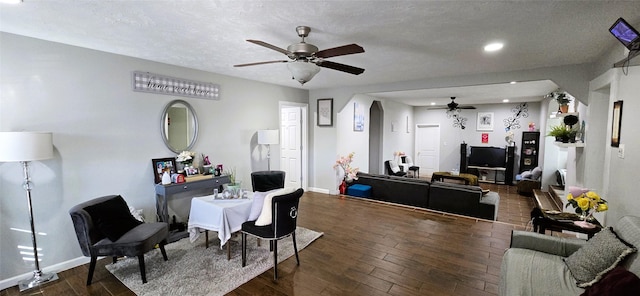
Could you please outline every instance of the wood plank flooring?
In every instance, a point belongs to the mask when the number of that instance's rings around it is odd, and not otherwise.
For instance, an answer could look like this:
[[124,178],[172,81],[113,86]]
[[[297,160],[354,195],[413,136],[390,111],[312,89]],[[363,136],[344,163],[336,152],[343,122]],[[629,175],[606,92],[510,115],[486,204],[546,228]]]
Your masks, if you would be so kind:
[[[232,291],[229,295],[497,295],[500,265],[503,252],[509,245],[510,234],[513,229],[524,229],[529,219],[529,213],[533,205],[530,199],[515,194],[515,186],[480,184],[499,193],[501,197],[498,222],[493,222],[378,203],[356,198],[342,197],[310,192],[305,193],[301,200],[298,225],[325,233],[322,237],[300,252],[300,266],[295,265],[295,256],[279,264],[279,280],[274,283],[272,269]],[[85,286],[88,264],[58,273],[60,280],[22,294],[14,287],[0,291],[0,296],[20,295],[134,295],[103,267],[111,261],[107,258],[98,261],[92,286]]]

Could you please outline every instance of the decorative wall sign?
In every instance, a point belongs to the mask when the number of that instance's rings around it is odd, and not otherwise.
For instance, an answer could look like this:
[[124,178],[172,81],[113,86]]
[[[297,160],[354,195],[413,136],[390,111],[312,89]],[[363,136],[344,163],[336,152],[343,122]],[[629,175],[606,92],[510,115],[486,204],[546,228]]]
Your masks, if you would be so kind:
[[489,134],[487,133],[482,133],[481,136],[481,142],[484,143],[488,143],[489,141]]
[[492,112],[478,112],[477,117],[477,130],[480,131],[493,131],[493,123],[494,113]]
[[333,126],[333,99],[329,98],[325,99],[317,99],[317,108],[318,112],[317,123],[318,126]]
[[132,77],[133,77],[132,86],[134,91],[188,97],[204,99],[219,100],[219,85],[214,83],[200,82],[161,75],[146,72],[134,71]]
[[614,147],[619,147],[620,143],[621,120],[622,112],[623,101],[619,100],[619,101],[614,102],[613,109],[612,129],[611,140],[611,146]]
[[527,118],[529,114],[528,113],[528,107],[527,103],[522,103],[512,109],[513,114],[515,114],[511,117],[507,118],[503,120],[505,127],[505,131],[509,131],[513,129],[519,129],[521,126],[519,120],[519,118]]

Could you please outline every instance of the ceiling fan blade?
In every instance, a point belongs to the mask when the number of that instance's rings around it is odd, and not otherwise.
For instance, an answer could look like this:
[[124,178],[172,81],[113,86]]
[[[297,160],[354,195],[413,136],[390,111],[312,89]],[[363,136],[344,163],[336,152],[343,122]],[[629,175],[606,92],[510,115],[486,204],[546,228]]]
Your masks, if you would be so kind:
[[365,70],[361,68],[356,67],[343,64],[322,60],[317,63],[318,66],[332,69],[345,72],[356,75],[362,74]]
[[364,52],[364,48],[356,44],[348,44],[350,45],[346,45],[328,49],[325,49],[317,52],[313,55],[319,58],[327,58],[336,56],[347,55],[351,54],[362,53]]
[[457,107],[459,108],[457,109],[476,109],[476,107],[472,106],[465,106],[461,105]]
[[259,40],[246,40],[249,42],[265,47],[282,53],[286,55],[290,55],[292,53],[287,50],[284,49],[270,44]]
[[284,60],[278,60],[276,61],[271,61],[259,62],[243,64],[234,65],[234,67],[242,67],[258,65],[276,63],[286,63],[290,61]]

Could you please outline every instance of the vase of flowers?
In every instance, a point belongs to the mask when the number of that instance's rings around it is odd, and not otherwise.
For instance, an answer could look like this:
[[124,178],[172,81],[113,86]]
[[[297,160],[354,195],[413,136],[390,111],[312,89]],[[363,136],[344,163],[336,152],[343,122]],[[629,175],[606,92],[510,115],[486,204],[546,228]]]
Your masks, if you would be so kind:
[[342,178],[342,181],[339,187],[340,194],[345,194],[346,192],[347,184],[353,181],[358,179],[357,174],[360,168],[354,168],[350,166],[353,160],[354,154],[356,153],[352,152],[346,156],[342,156],[337,159],[333,167],[334,169],[341,168],[344,174]]
[[177,155],[176,160],[177,162],[182,164],[183,168],[183,170],[185,170],[191,166],[193,162],[195,155],[195,153],[190,151],[182,151],[181,153]]
[[575,224],[584,228],[592,228],[596,226],[588,222],[593,216],[593,212],[602,212],[608,210],[607,201],[603,199],[594,191],[572,188],[567,196],[568,202],[567,207],[570,205],[574,207],[576,214],[580,215],[580,221],[574,221]]

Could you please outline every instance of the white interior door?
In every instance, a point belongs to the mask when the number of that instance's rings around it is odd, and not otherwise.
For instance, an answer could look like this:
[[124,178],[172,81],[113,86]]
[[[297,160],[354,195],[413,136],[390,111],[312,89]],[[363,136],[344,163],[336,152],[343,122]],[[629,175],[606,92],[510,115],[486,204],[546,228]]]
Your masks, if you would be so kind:
[[302,187],[302,132],[302,108],[298,107],[283,107],[281,110],[281,139],[280,144],[281,150],[280,157],[281,155],[280,169],[286,172],[285,183],[285,187],[291,187],[298,188]]
[[415,141],[416,145],[416,154],[415,161],[416,165],[420,167],[420,176],[431,176],[433,172],[439,171],[439,167],[440,157],[439,153],[440,141],[440,129],[439,125],[417,125],[416,132],[416,137]]

